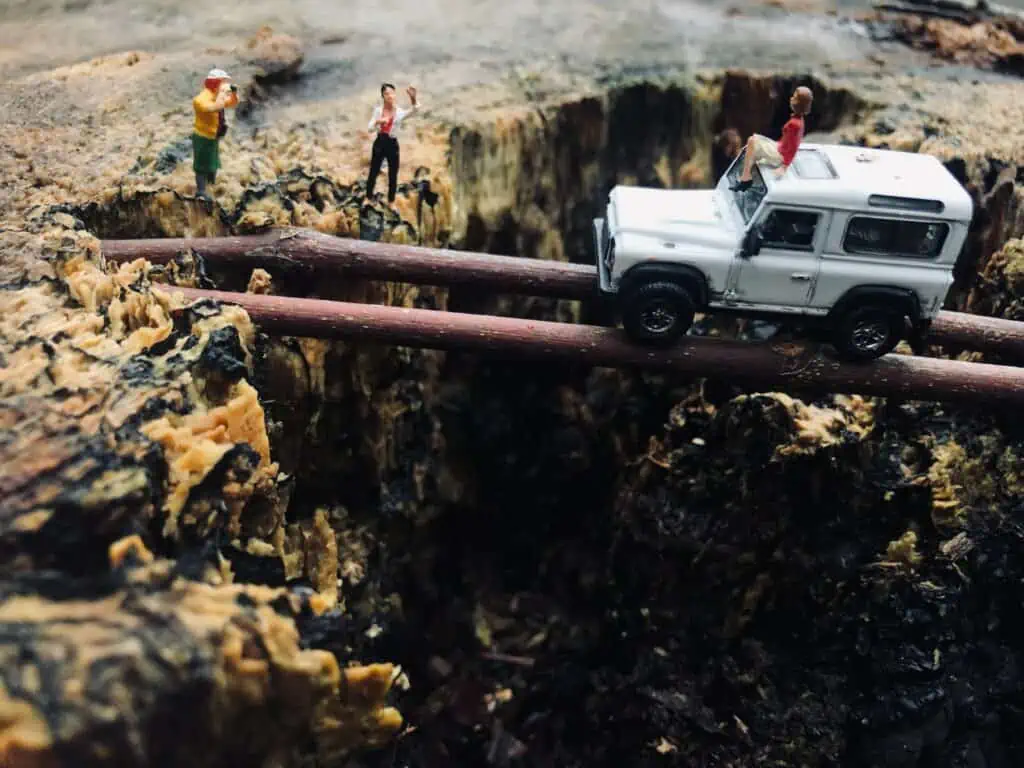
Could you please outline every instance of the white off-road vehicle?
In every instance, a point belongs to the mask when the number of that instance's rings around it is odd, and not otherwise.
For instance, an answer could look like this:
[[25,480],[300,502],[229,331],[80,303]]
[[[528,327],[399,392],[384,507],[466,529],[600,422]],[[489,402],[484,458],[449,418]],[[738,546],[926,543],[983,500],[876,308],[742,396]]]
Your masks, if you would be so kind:
[[831,341],[843,359],[870,360],[890,352],[903,337],[916,344],[925,336],[953,281],[953,268],[965,242],[973,212],[972,198],[938,159],[928,155],[857,147],[804,143],[782,179],[770,168],[753,167],[753,184],[745,190],[732,190],[742,168],[742,152],[713,190],[671,190],[616,186],[610,194],[605,217],[593,220],[601,292],[614,295],[626,333],[637,343],[672,343],[690,328],[696,312],[730,311],[761,318],[800,320]]

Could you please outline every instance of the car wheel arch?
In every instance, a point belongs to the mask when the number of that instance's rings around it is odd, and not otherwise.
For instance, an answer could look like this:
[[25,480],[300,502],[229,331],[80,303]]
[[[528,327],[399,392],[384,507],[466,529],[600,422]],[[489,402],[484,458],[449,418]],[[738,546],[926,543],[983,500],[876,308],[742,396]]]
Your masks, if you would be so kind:
[[900,313],[914,323],[920,322],[921,314],[920,300],[915,292],[909,289],[886,285],[860,285],[849,289],[838,299],[828,313],[828,320],[835,321],[854,309],[866,305],[879,305]]
[[657,281],[668,281],[677,283],[695,292],[692,298],[700,309],[707,306],[710,293],[707,276],[697,267],[689,264],[665,264],[645,262],[631,267],[624,272],[620,280],[619,293],[624,295],[640,285]]

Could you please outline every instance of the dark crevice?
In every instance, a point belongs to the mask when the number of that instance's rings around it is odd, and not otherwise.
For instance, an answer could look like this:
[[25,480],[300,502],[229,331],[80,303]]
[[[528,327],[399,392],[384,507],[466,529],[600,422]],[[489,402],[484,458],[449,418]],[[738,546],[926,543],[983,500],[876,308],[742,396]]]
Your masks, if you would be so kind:
[[[775,459],[790,430],[782,406],[770,397],[730,402],[730,393],[707,393],[722,410],[716,415],[678,405],[692,393],[692,382],[619,372],[605,376],[560,367],[482,362],[475,357],[447,354],[443,371],[442,427],[447,465],[469,480],[462,498],[425,526],[405,521],[385,529],[393,554],[379,585],[403,595],[404,620],[393,627],[393,653],[419,684],[401,704],[418,731],[370,766],[476,764],[519,747],[529,765],[663,765],[1003,766],[1024,754],[1005,693],[984,693],[999,678],[1019,701],[1020,678],[976,661],[976,637],[998,608],[974,602],[992,590],[1009,589],[1004,571],[990,571],[983,556],[959,566],[971,568],[969,588],[947,561],[932,554],[923,572],[879,575],[872,563],[909,528],[918,531],[922,550],[933,552],[944,540],[933,532],[930,495],[908,484],[900,470],[903,447],[924,432],[949,432],[948,416],[917,410],[908,429],[903,411],[879,415],[876,436],[866,441],[851,432],[833,448],[806,459]],[[487,218],[470,208],[462,247],[530,257],[544,256],[544,234],[554,229],[569,260],[590,261],[590,222],[617,181],[659,186],[701,182],[677,173],[699,151],[709,151],[711,173],[723,164],[724,131],[778,133],[793,86],[810,83],[819,97],[808,130],[828,132],[866,107],[854,96],[803,78],[775,78],[767,83],[729,76],[716,119],[694,119],[695,108],[685,90],[640,86],[565,106],[534,127],[506,209]],[[569,303],[485,296],[463,289],[450,294],[449,309],[558,318]],[[468,201],[488,169],[482,159],[500,139],[477,133],[456,133],[453,169]],[[531,664],[482,660],[481,620],[499,649]],[[667,435],[667,472],[644,463],[648,439]],[[512,701],[488,715],[484,697],[507,687]],[[990,641],[1015,656],[1010,634]],[[992,546],[983,521],[977,521],[977,536]],[[966,419],[955,427],[963,436],[977,427]],[[508,624],[480,619],[482,606]]]

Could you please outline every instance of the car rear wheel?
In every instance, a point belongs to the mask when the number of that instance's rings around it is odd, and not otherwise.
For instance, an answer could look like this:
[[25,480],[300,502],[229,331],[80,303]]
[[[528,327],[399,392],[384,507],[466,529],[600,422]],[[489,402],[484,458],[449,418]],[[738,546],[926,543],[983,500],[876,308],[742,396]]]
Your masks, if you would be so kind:
[[833,341],[841,358],[853,361],[863,361],[875,359],[892,351],[901,339],[904,322],[903,314],[886,307],[874,305],[864,305],[856,308],[846,313],[837,324]]
[[686,288],[673,282],[664,281],[644,284],[631,291],[624,300],[622,312],[623,327],[631,339],[638,343],[667,345],[681,337],[692,325],[696,309],[693,297]]

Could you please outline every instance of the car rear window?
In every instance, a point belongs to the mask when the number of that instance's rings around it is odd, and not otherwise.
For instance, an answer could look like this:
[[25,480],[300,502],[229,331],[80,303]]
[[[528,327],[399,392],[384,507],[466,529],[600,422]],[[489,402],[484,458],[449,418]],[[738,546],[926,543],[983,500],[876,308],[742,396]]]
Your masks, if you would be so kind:
[[855,216],[850,221],[844,238],[843,245],[845,251],[854,254],[881,254],[924,259],[937,257],[942,248],[949,231],[948,223],[941,222],[913,221],[860,216]]

